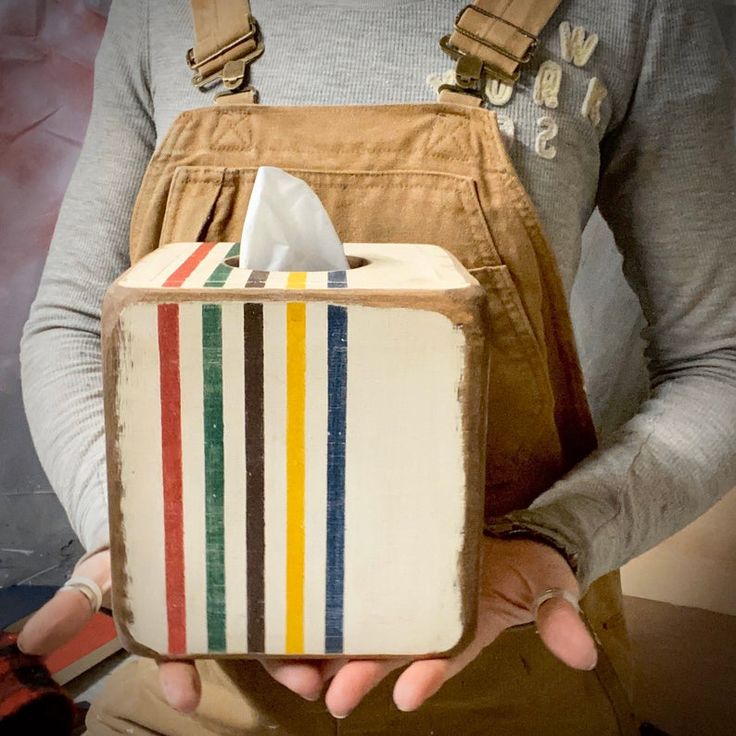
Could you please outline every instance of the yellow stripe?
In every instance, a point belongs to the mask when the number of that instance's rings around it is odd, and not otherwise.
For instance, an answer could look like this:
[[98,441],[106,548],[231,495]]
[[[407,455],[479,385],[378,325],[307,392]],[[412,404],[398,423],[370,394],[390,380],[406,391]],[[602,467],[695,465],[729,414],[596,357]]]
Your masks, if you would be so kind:
[[302,289],[306,288],[307,276],[307,272],[290,272],[289,276],[288,276],[286,288],[291,289]]
[[[305,404],[306,382],[306,304],[297,302],[289,302],[286,307],[287,335],[287,426],[286,449],[287,480],[286,579],[286,653],[296,654],[304,652],[304,579],[305,557]],[[287,288],[292,289],[306,288],[306,272],[291,272],[287,282]]]

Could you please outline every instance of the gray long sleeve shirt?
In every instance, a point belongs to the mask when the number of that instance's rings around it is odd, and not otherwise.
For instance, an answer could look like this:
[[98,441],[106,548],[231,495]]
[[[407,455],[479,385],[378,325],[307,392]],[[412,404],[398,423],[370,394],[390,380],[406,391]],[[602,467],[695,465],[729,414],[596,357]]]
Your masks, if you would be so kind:
[[[564,1],[541,37],[536,59],[523,73],[510,101],[497,107],[512,158],[537,207],[556,256],[568,297],[581,255],[581,232],[597,204],[611,227],[623,255],[625,274],[641,301],[648,325],[645,333],[653,393],[634,418],[603,442],[603,446],[515,518],[551,537],[578,557],[581,586],[666,538],[709,507],[736,482],[736,152],[733,127],[736,116],[736,86],[707,6],[695,0]],[[96,65],[94,104],[82,153],[62,206],[39,291],[21,343],[24,397],[32,433],[43,465],[85,547],[92,549],[108,543],[100,345],[100,306],[106,288],[128,265],[128,226],[133,203],[149,158],[179,111],[211,104],[214,96],[193,89],[183,56],[194,40],[188,0],[115,0]],[[252,79],[265,104],[286,105],[394,103],[437,99],[430,83],[453,66],[437,45],[465,0],[278,0],[255,0],[251,6],[264,31],[267,52],[253,67]],[[570,49],[566,22],[600,38],[589,59],[584,48]],[[559,64],[559,86],[534,87],[543,62]]]

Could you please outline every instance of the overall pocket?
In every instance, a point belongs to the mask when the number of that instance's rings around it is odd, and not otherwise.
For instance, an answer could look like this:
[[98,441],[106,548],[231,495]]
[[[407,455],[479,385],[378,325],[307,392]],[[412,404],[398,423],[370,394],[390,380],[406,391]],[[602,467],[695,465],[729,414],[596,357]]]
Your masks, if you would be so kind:
[[[429,243],[439,245],[450,251],[469,269],[502,264],[479,202],[473,178],[434,172],[406,171],[369,172],[363,171],[322,171],[306,169],[288,169],[290,173],[306,181],[321,199],[340,237],[344,242],[405,243]],[[239,241],[257,167],[240,168],[180,166],[176,169],[170,186],[159,243],[190,241]]]

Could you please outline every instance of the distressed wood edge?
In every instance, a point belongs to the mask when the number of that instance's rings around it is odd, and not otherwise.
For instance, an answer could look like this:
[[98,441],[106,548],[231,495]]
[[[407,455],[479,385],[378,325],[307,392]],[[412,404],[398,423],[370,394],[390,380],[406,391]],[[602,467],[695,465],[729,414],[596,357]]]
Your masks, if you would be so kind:
[[[157,656],[139,645],[131,634],[129,626],[133,621],[133,614],[128,604],[125,569],[127,559],[123,533],[121,503],[122,493],[119,450],[117,442],[119,419],[115,398],[116,380],[118,372],[121,335],[120,328],[120,316],[123,310],[118,308],[115,290],[110,288],[103,301],[101,321],[101,334],[105,433],[106,437],[106,459],[108,486],[108,511],[110,539],[113,616],[120,640],[126,650],[146,656]],[[113,533],[116,528],[120,533]]]
[[[102,320],[103,391],[104,395],[113,608],[113,615],[120,639],[125,649],[133,654],[164,661],[174,658],[139,643],[129,630],[134,618],[128,603],[124,530],[122,523],[120,465],[119,449],[116,441],[119,418],[114,399],[121,341],[120,319],[127,306],[142,303],[169,303],[237,301],[259,303],[293,301],[318,302],[378,308],[403,308],[442,314],[464,333],[466,344],[463,378],[458,395],[463,406],[463,448],[466,483],[466,532],[458,561],[458,575],[464,594],[461,600],[461,634],[456,644],[446,650],[423,653],[385,654],[353,653],[298,655],[299,659],[333,659],[343,657],[359,659],[390,659],[400,657],[423,659],[451,657],[466,648],[476,634],[480,581],[481,547],[485,492],[485,449],[487,400],[490,365],[487,336],[490,324],[486,292],[471,275],[469,286],[441,291],[418,291],[399,294],[394,290],[366,290],[362,293],[337,290],[258,290],[254,289],[222,290],[207,289],[183,290],[164,288],[123,287],[114,281],[103,299]],[[188,659],[281,659],[289,655],[246,652],[240,653],[186,653]],[[469,387],[477,384],[480,395],[470,393]]]

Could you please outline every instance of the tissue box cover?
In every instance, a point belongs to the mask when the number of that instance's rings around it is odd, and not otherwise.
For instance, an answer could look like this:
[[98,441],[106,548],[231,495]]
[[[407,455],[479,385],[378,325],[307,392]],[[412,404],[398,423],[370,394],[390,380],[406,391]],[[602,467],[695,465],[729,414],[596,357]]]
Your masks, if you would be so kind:
[[143,654],[202,656],[439,656],[462,648],[475,629],[484,478],[488,322],[485,292],[452,255],[438,246],[406,244],[346,244],[352,268],[345,272],[259,272],[238,268],[238,243],[173,243],[145,257],[111,286],[103,308],[103,350],[115,616],[127,648]]

